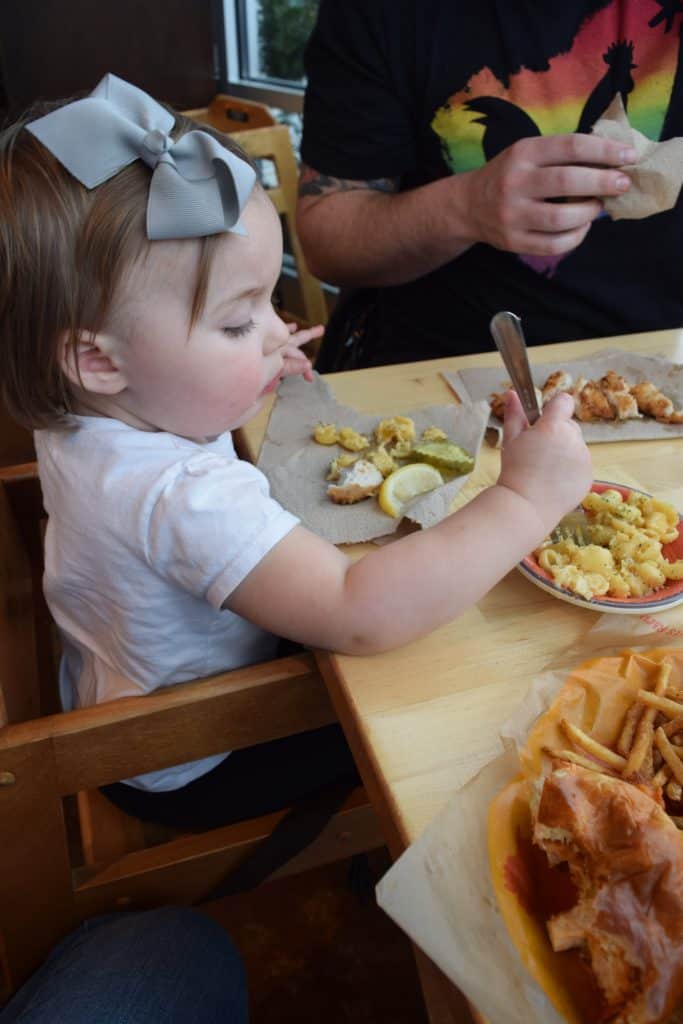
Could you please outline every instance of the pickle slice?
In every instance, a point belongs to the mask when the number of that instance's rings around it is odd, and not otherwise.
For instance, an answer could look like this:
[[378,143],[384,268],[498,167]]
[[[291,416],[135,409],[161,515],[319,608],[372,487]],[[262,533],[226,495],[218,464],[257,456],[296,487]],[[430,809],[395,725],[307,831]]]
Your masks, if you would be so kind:
[[424,442],[413,446],[409,456],[411,460],[425,462],[439,469],[449,470],[458,476],[471,472],[474,467],[475,461],[472,455],[455,443],[447,441],[435,441],[433,442]]

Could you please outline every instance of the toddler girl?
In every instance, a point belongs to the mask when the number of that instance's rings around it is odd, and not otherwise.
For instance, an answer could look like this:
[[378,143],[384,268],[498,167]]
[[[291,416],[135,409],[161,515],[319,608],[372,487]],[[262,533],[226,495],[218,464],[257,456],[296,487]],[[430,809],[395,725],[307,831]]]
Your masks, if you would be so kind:
[[[33,428],[47,513],[45,592],[64,643],[60,682],[64,708],[88,705],[216,673],[274,656],[277,635],[311,646],[364,656],[404,644],[450,620],[485,594],[584,496],[592,480],[589,456],[566,395],[554,400],[530,429],[515,396],[509,395],[499,481],[441,524],[378,549],[356,563],[302,526],[270,497],[264,475],[235,455],[230,432],[253,416],[285,374],[311,371],[297,347],[320,331],[290,332],[270,302],[280,271],[282,243],[279,219],[246,158],[229,138],[172,113],[135,88],[108,74],[91,95],[6,130],[0,144],[0,219],[5,267],[0,304],[3,397],[15,417]],[[150,773],[105,790],[120,806],[143,817],[186,825],[210,826],[272,809],[352,768],[342,741],[321,731]],[[420,581],[417,603],[404,581]]]

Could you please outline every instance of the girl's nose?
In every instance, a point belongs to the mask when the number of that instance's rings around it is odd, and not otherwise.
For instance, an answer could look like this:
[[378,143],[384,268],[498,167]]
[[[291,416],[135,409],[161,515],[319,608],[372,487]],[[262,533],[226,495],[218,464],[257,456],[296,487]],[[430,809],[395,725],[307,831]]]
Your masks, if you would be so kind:
[[291,336],[287,325],[273,308],[272,315],[272,325],[268,333],[268,350],[272,351],[287,344]]

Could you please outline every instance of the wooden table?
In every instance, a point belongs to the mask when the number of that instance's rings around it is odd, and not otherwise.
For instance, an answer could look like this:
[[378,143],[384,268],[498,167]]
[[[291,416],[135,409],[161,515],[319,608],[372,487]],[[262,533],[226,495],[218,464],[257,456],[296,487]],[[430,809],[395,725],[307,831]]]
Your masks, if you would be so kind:
[[[454,622],[401,649],[369,658],[319,654],[320,665],[393,856],[398,856],[437,814],[457,786],[495,753],[499,728],[523,696],[531,679],[562,648],[580,639],[593,625],[597,615],[554,599],[513,571],[483,599]],[[392,366],[331,375],[327,378],[337,400],[365,412],[406,413],[422,406],[457,401],[439,372],[473,366],[501,365],[497,352]],[[591,449],[595,477],[644,487],[683,507],[683,448],[679,440],[594,444]],[[647,354],[663,353],[676,362],[683,363],[683,329],[539,347],[531,351],[532,362],[550,363],[611,347]],[[465,502],[497,478],[500,453],[484,444],[475,469],[459,500]],[[256,458],[269,412],[265,410],[243,432],[248,457]],[[353,556],[371,549],[371,545],[356,545],[350,550]]]

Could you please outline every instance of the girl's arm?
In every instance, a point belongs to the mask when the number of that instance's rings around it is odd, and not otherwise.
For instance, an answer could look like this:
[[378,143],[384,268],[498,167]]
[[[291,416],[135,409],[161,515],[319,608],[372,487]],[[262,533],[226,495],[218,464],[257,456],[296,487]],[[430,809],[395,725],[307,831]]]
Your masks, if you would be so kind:
[[571,422],[573,401],[562,395],[548,406],[535,427],[525,429],[525,419],[515,395],[511,397],[507,414],[503,466],[498,483],[434,527],[381,547],[354,563],[332,545],[299,526],[279,542],[229,597],[226,605],[236,613],[273,632],[305,644],[351,654],[372,654],[407,643],[451,620],[475,603],[550,531],[563,514],[575,507],[591,486],[590,460],[578,426]]

